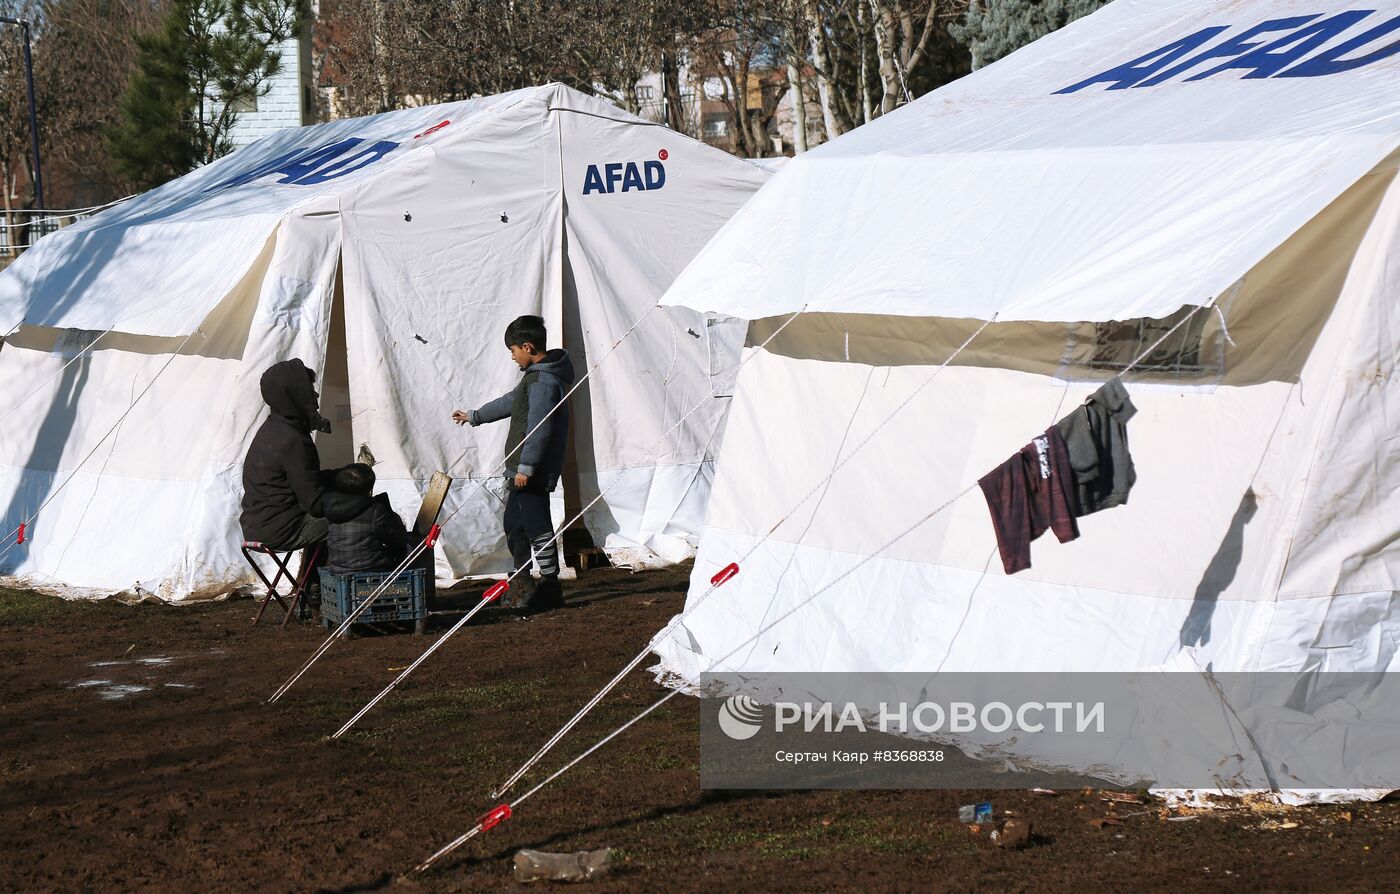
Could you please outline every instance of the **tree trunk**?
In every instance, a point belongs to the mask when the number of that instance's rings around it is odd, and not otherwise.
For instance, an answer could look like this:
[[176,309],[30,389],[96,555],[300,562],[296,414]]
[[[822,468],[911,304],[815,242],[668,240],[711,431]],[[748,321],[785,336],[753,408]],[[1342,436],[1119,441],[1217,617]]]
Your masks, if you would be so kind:
[[872,97],[870,88],[868,58],[869,50],[867,43],[866,0],[857,0],[857,23],[859,62],[858,82],[862,111],[863,123],[868,123],[874,118]]
[[379,112],[386,112],[392,109],[391,92],[389,87],[387,51],[387,26],[384,0],[373,0],[373,14],[371,43],[375,78],[379,89]]
[[916,35],[913,12],[912,8],[904,8],[897,3],[900,19],[900,25],[903,38],[901,42],[901,57],[903,70],[905,78],[919,66],[922,61],[931,37],[935,29],[937,15],[939,7],[939,0],[930,0],[920,32]]
[[750,137],[754,145],[762,148],[754,157],[768,157],[773,150],[771,141],[759,116],[750,116]]
[[789,60],[788,66],[789,92],[793,110],[793,142],[795,153],[801,153],[807,151],[807,133],[805,101],[800,72],[796,64]]
[[666,125],[678,133],[686,133],[684,109],[679,80],[678,64],[673,53],[663,50],[661,57],[661,67]]
[[736,60],[733,86],[736,92],[735,102],[737,131],[736,138],[736,147],[740,149],[745,157],[757,157],[761,154],[753,144],[749,126],[748,85],[749,66],[747,61]]
[[893,13],[889,6],[880,0],[870,0],[874,25],[879,73],[883,91],[881,102],[881,115],[891,112],[897,107],[900,94],[900,80],[897,64],[896,30]]
[[817,81],[819,100],[823,116],[823,122],[827,140],[834,139],[847,129],[835,104],[834,90],[831,80],[830,54],[828,52],[824,20],[814,0],[805,0],[805,9],[808,27],[808,34]]
[[16,230],[11,198],[11,187],[9,166],[7,162],[0,161],[0,189],[3,193],[5,221],[6,247],[6,252],[11,262],[18,257],[18,252],[15,247],[16,243]]

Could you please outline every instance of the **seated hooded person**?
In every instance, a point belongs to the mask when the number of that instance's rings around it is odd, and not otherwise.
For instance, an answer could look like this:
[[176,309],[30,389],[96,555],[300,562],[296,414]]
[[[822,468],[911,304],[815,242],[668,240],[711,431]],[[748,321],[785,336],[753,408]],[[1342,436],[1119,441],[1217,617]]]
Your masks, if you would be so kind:
[[387,493],[371,496],[376,478],[371,466],[363,463],[355,463],[336,471],[334,481],[335,492],[327,494],[325,504],[326,516],[330,523],[327,541],[329,570],[336,575],[393,570],[400,564],[407,553],[407,536],[403,521],[392,509]]
[[320,470],[319,455],[311,436],[314,431],[329,431],[329,423],[318,414],[318,395],[314,387],[315,375],[299,358],[274,364],[265,371],[260,380],[262,396],[272,412],[251,441],[243,466],[244,491],[240,521],[245,541],[260,541],[272,549],[287,551],[311,546],[326,540],[328,526],[324,506],[327,478],[334,473]]

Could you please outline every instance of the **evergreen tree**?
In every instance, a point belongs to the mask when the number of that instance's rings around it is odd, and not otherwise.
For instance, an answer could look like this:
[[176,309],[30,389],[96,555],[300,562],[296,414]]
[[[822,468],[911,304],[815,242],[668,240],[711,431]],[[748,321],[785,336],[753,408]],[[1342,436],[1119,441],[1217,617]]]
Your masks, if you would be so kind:
[[950,27],[951,35],[971,49],[973,69],[982,67],[1024,46],[1105,5],[1110,0],[972,0],[963,24]]
[[172,0],[161,31],[137,38],[138,51],[135,74],[120,104],[118,122],[107,131],[110,151],[121,173],[148,189],[231,152],[230,133],[241,109],[251,105],[271,88],[270,79],[281,67],[281,53],[275,48],[299,32],[303,22],[304,0]]

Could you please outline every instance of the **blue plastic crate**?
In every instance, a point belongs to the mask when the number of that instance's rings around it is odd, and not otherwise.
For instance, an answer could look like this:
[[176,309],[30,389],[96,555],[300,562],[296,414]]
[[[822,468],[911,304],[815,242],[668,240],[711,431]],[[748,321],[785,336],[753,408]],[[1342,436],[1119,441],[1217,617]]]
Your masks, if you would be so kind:
[[[357,620],[356,624],[405,621],[423,622],[428,616],[426,595],[427,571],[423,567],[402,572]],[[386,572],[373,572],[344,575],[337,575],[321,569],[321,617],[327,627],[337,626],[384,583],[391,575]]]

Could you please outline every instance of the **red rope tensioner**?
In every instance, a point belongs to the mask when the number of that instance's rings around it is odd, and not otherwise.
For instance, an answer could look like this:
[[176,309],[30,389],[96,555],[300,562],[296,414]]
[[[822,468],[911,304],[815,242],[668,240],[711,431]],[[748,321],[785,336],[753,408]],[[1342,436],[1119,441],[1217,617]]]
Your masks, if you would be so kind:
[[478,825],[482,832],[488,831],[510,818],[512,814],[510,804],[502,803],[481,817],[478,821]]
[[[502,580],[496,582],[484,592],[482,598],[483,602],[491,602],[499,598],[510,589],[508,581]],[[506,815],[509,816],[509,809],[507,805]]]
[[430,548],[434,546],[437,539],[440,534],[441,528],[440,524],[435,523],[431,527],[425,539],[425,545]]
[[17,531],[17,537],[15,542],[17,545],[25,543],[25,532],[27,523],[23,522],[19,524]]
[[737,563],[730,563],[714,575],[711,579],[711,585],[717,587],[725,583],[737,575],[740,569]]

